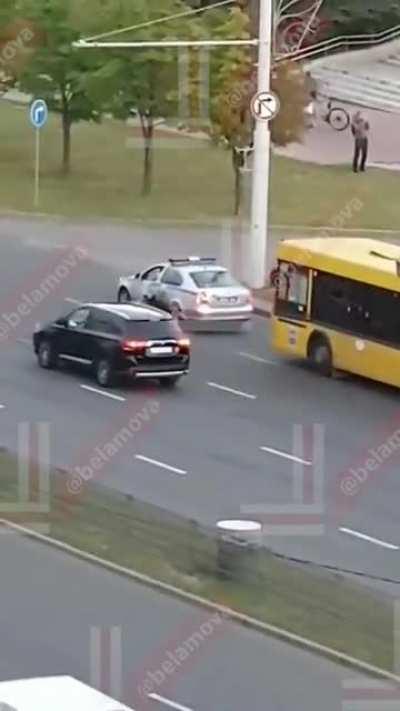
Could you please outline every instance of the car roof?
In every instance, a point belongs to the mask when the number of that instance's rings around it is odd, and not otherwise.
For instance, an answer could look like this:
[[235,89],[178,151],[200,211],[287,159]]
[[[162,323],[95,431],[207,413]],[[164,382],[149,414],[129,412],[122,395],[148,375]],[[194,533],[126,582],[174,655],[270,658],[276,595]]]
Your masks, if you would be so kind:
[[217,272],[224,271],[224,272],[228,271],[226,268],[216,264],[193,264],[189,265],[186,265],[178,268],[185,271],[189,271],[192,273],[204,271],[219,271]]
[[219,265],[214,257],[200,257],[190,256],[192,257],[170,258],[166,265],[171,268],[184,271],[214,271],[228,271],[225,267]]
[[172,316],[166,312],[150,306],[134,303],[130,304],[108,303],[88,303],[82,305],[82,308],[98,308],[128,321],[148,321],[171,320]]
[[20,711],[135,711],[126,706],[73,678],[68,676],[57,676],[55,677],[48,677],[24,679],[0,682],[0,703],[7,704]]

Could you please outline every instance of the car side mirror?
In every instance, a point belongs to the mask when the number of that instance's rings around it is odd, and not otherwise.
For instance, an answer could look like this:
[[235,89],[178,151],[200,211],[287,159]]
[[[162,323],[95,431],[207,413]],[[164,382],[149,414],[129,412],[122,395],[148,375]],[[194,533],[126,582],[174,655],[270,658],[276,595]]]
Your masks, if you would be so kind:
[[57,325],[63,326],[67,326],[67,320],[66,318],[62,318],[56,321]]
[[141,276],[140,272],[139,272],[135,274],[135,279],[139,279]]

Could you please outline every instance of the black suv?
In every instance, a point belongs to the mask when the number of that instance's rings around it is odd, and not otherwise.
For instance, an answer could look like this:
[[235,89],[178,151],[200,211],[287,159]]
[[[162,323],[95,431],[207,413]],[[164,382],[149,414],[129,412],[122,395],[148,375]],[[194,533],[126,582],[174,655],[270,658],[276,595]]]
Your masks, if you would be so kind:
[[158,309],[140,305],[95,303],[82,305],[65,317],[49,324],[36,332],[33,337],[34,350],[37,355],[39,364],[43,368],[49,369],[57,367],[60,361],[68,361],[86,366],[92,369],[98,383],[104,388],[112,385],[117,374],[126,373],[136,378],[157,378],[163,385],[172,386],[184,375],[188,373],[190,360],[190,341],[182,332],[176,320],[166,313]]

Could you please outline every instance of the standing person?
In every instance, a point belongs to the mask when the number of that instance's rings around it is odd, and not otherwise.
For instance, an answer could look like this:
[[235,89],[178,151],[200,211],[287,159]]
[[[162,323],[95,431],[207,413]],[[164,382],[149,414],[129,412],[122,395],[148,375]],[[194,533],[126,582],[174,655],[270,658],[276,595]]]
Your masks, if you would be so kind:
[[368,139],[370,127],[369,123],[362,115],[361,111],[357,111],[354,115],[352,120],[351,129],[354,139],[353,170],[356,174],[359,170],[364,172],[368,153]]
[[318,89],[318,83],[308,70],[304,78],[304,84],[305,90],[308,96],[309,102],[305,108],[304,111],[306,118],[306,124],[308,128],[313,128],[315,125],[315,116],[316,104]]

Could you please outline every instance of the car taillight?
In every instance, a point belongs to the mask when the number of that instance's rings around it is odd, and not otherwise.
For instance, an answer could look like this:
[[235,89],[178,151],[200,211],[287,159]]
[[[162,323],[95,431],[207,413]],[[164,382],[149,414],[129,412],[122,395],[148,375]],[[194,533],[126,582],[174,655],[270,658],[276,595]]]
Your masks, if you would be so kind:
[[191,343],[189,338],[182,338],[178,340],[178,345],[182,350],[186,350],[190,348]]
[[144,341],[127,340],[122,342],[122,350],[131,352],[134,351],[140,351],[146,348],[148,344]]

